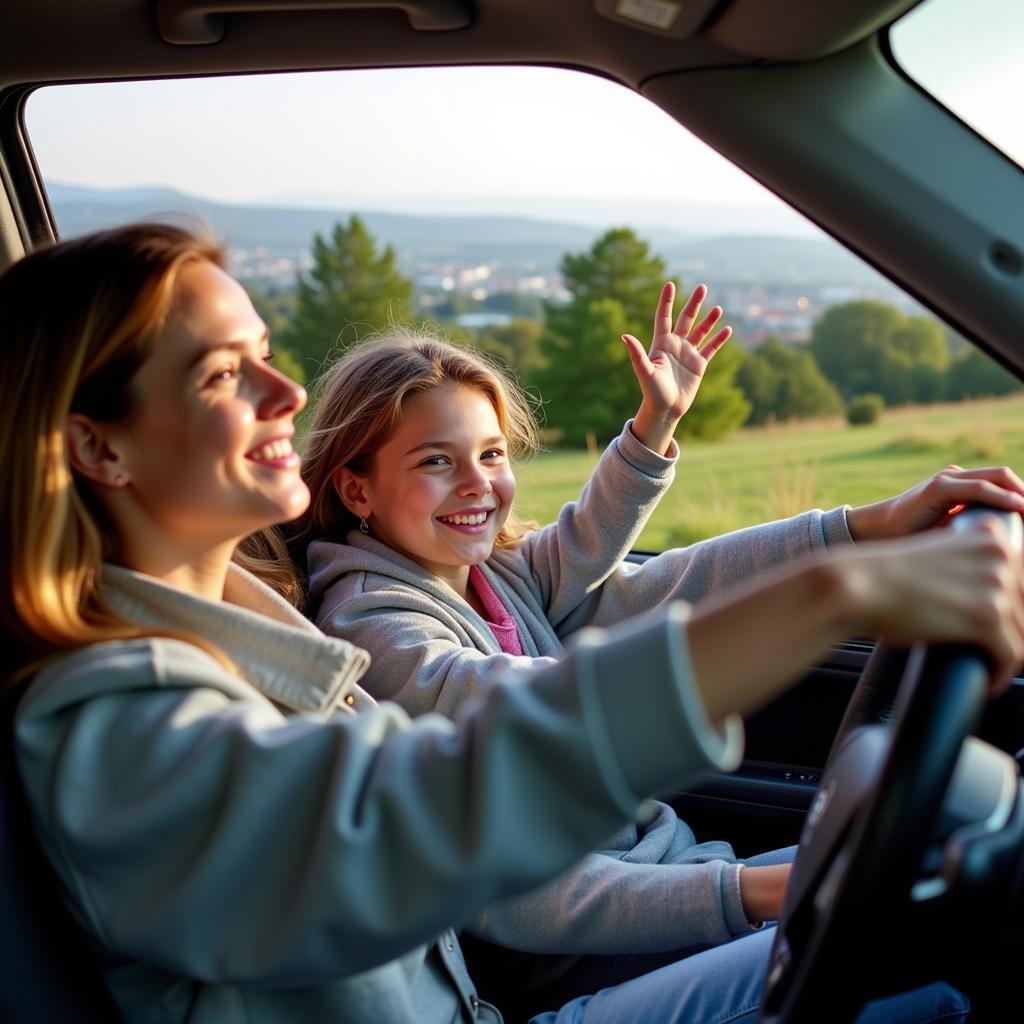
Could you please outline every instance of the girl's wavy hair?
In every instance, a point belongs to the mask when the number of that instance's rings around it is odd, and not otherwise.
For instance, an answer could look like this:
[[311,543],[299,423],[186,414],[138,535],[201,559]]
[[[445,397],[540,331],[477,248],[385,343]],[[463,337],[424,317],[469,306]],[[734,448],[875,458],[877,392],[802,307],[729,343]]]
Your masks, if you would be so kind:
[[100,564],[112,554],[115,537],[109,521],[89,484],[72,470],[65,441],[69,414],[77,412],[103,423],[130,423],[139,408],[134,376],[146,360],[172,306],[177,278],[184,267],[203,260],[224,267],[224,251],[202,230],[192,231],[173,225],[143,223],[99,232],[48,246],[22,258],[0,275],[0,332],[0,463],[4,468],[5,497],[0,504],[0,529],[7,571],[0,586],[0,624],[15,648],[13,680],[22,679],[59,653],[101,641],[157,635],[172,636],[200,646],[228,667],[230,661],[208,640],[187,634],[139,627],[119,617],[102,598],[99,588]]
[[[479,352],[458,346],[421,331],[397,327],[345,350],[320,378],[314,389],[314,409],[305,443],[302,474],[311,492],[311,505],[290,532],[291,549],[297,556],[310,542],[322,538],[343,539],[360,521],[341,501],[334,482],[338,470],[346,466],[360,475],[370,472],[376,452],[387,442],[401,420],[405,402],[412,396],[452,383],[480,390],[492,404],[512,458],[519,458],[538,450],[538,437],[531,399],[508,373]],[[514,548],[536,525],[510,515],[496,537],[496,548]]]

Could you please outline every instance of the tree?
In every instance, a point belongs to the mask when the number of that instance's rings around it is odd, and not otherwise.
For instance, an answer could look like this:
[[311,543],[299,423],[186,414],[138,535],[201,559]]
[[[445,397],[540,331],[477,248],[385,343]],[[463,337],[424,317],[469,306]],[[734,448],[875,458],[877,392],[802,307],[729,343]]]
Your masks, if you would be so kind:
[[480,328],[473,343],[475,347],[502,360],[517,373],[525,377],[539,364],[539,343],[541,332],[541,325],[534,320],[517,318],[504,325],[494,325]]
[[949,363],[949,345],[942,328],[932,320],[921,317],[906,317],[893,307],[881,302],[864,300],[831,307],[815,325],[810,348],[824,374],[837,386],[844,397],[867,392],[879,393],[888,404],[935,401],[943,397],[944,381]]
[[271,336],[271,347],[274,353],[274,366],[298,383],[306,383],[306,374],[304,365],[281,340],[287,327],[288,319],[294,308],[294,294],[272,286],[264,288],[247,284],[246,289],[257,313],[267,326]]
[[842,410],[842,402],[836,388],[822,373],[814,357],[808,350],[793,348],[770,336],[756,349],[747,353],[736,378],[752,407],[747,423],[757,425],[773,420],[778,422],[837,413]]
[[[642,338],[647,336],[666,273],[664,261],[650,252],[649,245],[628,228],[613,228],[597,239],[589,251],[577,254],[565,253],[560,266],[564,284],[572,296],[572,303],[584,305],[594,301],[613,300],[620,304],[627,322],[636,326],[628,331]],[[549,321],[558,308],[548,305],[546,311]]]
[[837,385],[844,397],[873,390],[880,376],[885,346],[899,326],[902,316],[894,307],[875,301],[858,301],[830,307],[815,325],[809,348],[823,373]]
[[[563,281],[572,298],[566,305],[546,304],[544,326],[539,345],[542,364],[528,379],[538,388],[544,401],[548,426],[561,430],[566,444],[581,445],[591,432],[601,441],[609,441],[638,406],[641,395],[620,335],[627,333],[649,339],[654,312],[667,273],[662,259],[652,254],[647,244],[628,228],[613,228],[597,239],[588,252],[564,255],[561,265]],[[696,400],[682,422],[682,432],[690,436],[719,437],[741,424],[749,407],[733,380],[741,355],[727,355],[727,348],[712,360]]]
[[313,267],[308,276],[299,275],[295,312],[281,339],[282,343],[302,361],[308,376],[314,376],[343,332],[355,340],[405,316],[412,296],[412,282],[399,273],[393,248],[389,244],[379,253],[375,240],[358,216],[352,215],[346,224],[336,223],[329,241],[317,233],[313,242]]
[[[892,337],[890,358],[888,362],[892,392],[888,398],[889,404],[908,402],[926,403],[941,400],[945,393],[946,378],[950,362],[950,352],[946,333],[936,321],[923,317],[905,318]],[[892,372],[898,366],[901,373]]]
[[620,302],[612,298],[573,303],[556,313],[557,331],[549,322],[541,339],[541,351],[546,363],[533,377],[543,401],[547,426],[561,431],[564,444],[581,447],[591,432],[601,441],[610,440],[637,406],[639,391],[621,336],[631,330]]
[[992,358],[972,345],[955,358],[950,366],[947,389],[948,397],[955,400],[970,398],[1005,395],[1021,389],[1021,382]]
[[681,422],[677,432],[681,435],[707,441],[717,440],[726,436],[746,422],[750,413],[751,405],[736,382],[737,373],[741,368],[745,358],[742,349],[730,342],[714,356],[708,366],[696,398]]

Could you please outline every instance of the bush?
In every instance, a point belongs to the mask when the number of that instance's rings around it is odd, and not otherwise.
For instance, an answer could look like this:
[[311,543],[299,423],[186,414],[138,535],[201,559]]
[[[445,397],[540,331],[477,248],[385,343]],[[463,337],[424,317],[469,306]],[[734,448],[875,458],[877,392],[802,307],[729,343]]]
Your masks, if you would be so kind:
[[849,425],[854,426],[872,424],[879,420],[885,405],[883,398],[879,394],[867,393],[854,396],[848,403],[846,409],[846,418]]

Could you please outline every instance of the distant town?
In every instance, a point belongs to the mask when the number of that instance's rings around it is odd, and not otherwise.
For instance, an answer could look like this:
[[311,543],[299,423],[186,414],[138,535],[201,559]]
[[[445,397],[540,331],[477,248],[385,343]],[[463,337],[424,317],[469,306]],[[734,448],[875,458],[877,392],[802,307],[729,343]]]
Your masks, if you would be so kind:
[[[417,314],[472,329],[506,325],[515,318],[541,319],[544,301],[558,303],[569,300],[558,268],[564,252],[585,249],[607,226],[513,217],[422,217],[358,210],[377,240],[394,248],[400,270],[414,282],[414,301]],[[789,343],[807,342],[815,322],[831,306],[860,299],[879,299],[912,316],[923,312],[916,302],[878,273],[829,239],[737,234],[702,238],[640,226],[636,229],[646,237],[684,288],[703,280],[711,288],[714,300],[725,308],[741,345],[752,348],[771,335]],[[259,290],[294,291],[297,275],[312,270],[311,239],[354,211],[222,205],[163,189],[107,191],[56,185],[50,188],[50,198],[62,235],[76,234],[128,220],[182,214],[203,219],[228,243],[233,273]]]

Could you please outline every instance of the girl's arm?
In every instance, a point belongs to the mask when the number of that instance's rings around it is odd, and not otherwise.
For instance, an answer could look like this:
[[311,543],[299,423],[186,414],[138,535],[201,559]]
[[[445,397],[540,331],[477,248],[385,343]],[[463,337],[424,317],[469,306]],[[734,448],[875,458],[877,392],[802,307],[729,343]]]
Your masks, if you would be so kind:
[[601,589],[589,595],[567,619],[558,623],[558,632],[563,637],[588,624],[602,625],[620,621],[623,617],[677,598],[695,603],[764,571],[786,564],[808,552],[865,541],[896,538],[942,526],[965,504],[980,503],[1011,511],[1024,511],[1024,482],[1007,466],[963,470],[952,465],[896,496],[864,506],[838,508],[825,513],[815,510],[788,519],[735,531],[679,549],[667,550],[638,566],[626,564],[609,577]]
[[488,562],[501,567],[503,574],[519,575],[529,581],[549,621],[556,626],[613,574],[635,543],[645,524],[674,479],[676,450],[668,457],[655,454],[637,439],[627,423],[619,437],[608,446],[576,501],[565,503],[556,521],[528,535],[515,550],[494,552]]
[[1024,482],[1009,466],[966,469],[951,465],[897,496],[860,507],[848,509],[846,518],[854,540],[879,540],[903,536],[945,525],[964,506],[974,504],[986,505],[1009,511],[1024,512]]
[[1024,662],[1024,564],[1019,552],[1013,551],[1000,523],[988,522],[959,534],[941,531],[836,552],[827,558],[806,560],[718,595],[696,608],[688,631],[690,656],[704,703],[714,721],[734,712],[749,713],[771,698],[776,689],[764,679],[765,666],[791,680],[833,643],[850,635],[871,634],[901,644],[923,641],[976,643],[989,652],[993,688],[1003,685]]
[[370,653],[370,665],[360,682],[375,699],[394,701],[413,717],[433,711],[454,718],[461,706],[504,679],[525,678],[535,670],[554,662],[554,657],[517,657],[500,652],[494,639],[482,622],[476,629],[467,604],[465,616],[460,617],[422,591],[383,580],[378,587],[361,579],[362,574],[349,574],[332,587],[315,623],[328,635],[345,639]]
[[674,285],[670,282],[663,287],[654,319],[653,339],[649,356],[634,336],[623,337],[644,398],[635,417],[606,452],[578,500],[565,505],[556,523],[527,538],[521,550],[551,621],[556,624],[570,614],[584,598],[604,582],[630,550],[670,482],[678,450],[673,439],[675,428],[695,397],[708,363],[730,336],[732,328],[715,329],[723,310],[716,306],[694,327],[707,290],[702,284],[693,293],[673,326]]
[[588,594],[570,614],[555,624],[558,634],[565,638],[587,625],[608,625],[673,600],[681,599],[693,604],[764,572],[793,562],[812,552],[823,552],[829,546],[853,546],[844,509],[840,508],[825,512],[814,510],[788,519],[746,528],[680,548],[667,550],[640,563],[622,563],[601,587]]
[[758,869],[740,867],[734,860],[714,859],[691,863],[638,863],[600,854],[589,854],[556,880],[513,899],[492,903],[466,927],[474,934],[509,948],[538,953],[619,954],[666,952],[701,945],[717,945],[751,931],[739,889],[739,878]]

